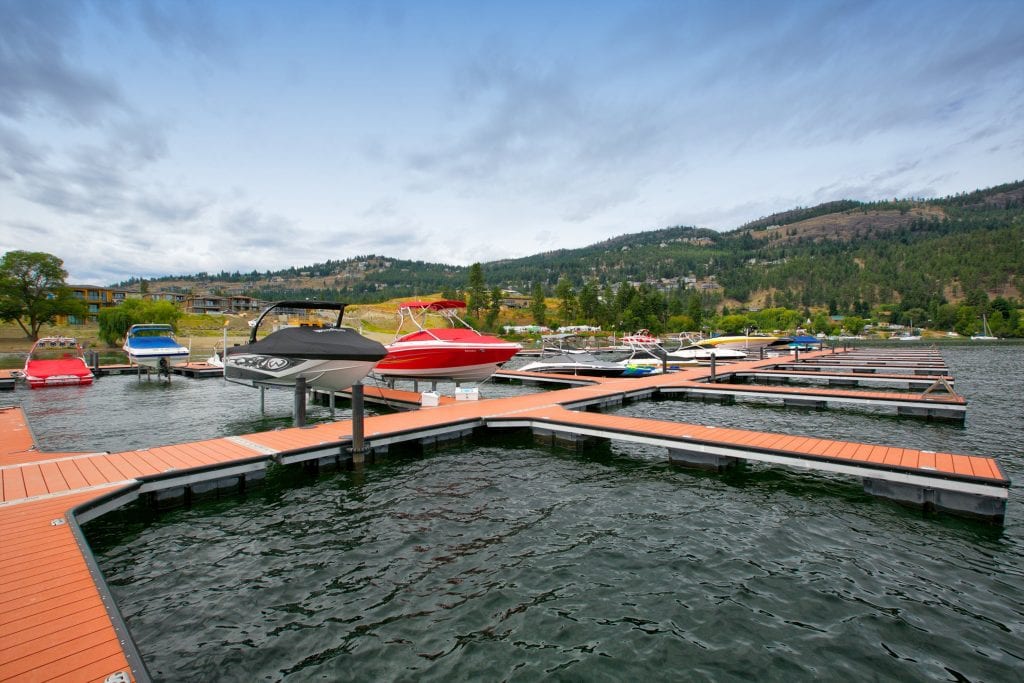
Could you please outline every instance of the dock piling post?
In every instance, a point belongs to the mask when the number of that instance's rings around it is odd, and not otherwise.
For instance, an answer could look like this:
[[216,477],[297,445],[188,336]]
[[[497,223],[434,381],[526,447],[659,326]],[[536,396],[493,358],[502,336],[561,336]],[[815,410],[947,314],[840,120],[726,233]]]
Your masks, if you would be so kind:
[[364,462],[365,458],[364,435],[364,396],[362,383],[356,383],[351,388],[352,420],[352,459],[354,464],[360,464]]
[[306,378],[300,377],[296,380],[293,401],[293,422],[294,426],[299,427],[305,426],[306,414]]
[[261,415],[265,415],[265,395],[266,387],[262,385],[260,387],[260,411]]
[[716,356],[713,350],[710,354],[710,382],[716,382]]

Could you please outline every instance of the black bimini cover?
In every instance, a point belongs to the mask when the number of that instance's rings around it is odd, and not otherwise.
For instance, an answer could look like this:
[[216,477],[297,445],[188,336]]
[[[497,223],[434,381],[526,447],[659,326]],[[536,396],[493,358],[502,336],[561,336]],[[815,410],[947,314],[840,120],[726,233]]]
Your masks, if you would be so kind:
[[292,327],[282,329],[257,342],[227,348],[227,355],[244,354],[257,354],[270,356],[313,359],[336,359],[374,361],[380,360],[387,355],[387,351],[382,344],[362,336],[351,328],[330,328]]

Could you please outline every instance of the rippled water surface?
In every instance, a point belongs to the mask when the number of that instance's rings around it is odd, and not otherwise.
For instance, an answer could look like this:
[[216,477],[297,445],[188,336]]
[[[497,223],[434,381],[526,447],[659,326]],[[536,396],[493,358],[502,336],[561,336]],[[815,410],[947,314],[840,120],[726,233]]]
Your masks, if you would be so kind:
[[[134,506],[86,525],[103,570],[153,676],[159,680],[678,680],[1019,680],[1024,666],[1024,517],[1014,488],[1003,527],[904,508],[866,495],[855,480],[753,465],[735,474],[701,474],[670,467],[663,450],[613,442],[575,454],[536,447],[528,437],[498,432],[467,446],[420,457],[393,455],[361,470],[311,477],[296,469],[274,469],[266,486],[254,493],[156,515]],[[942,350],[969,404],[967,424],[956,426],[852,411],[820,412],[742,404],[727,406],[677,401],[628,403],[621,414],[996,456],[1017,482],[1024,476],[1019,439],[1024,346],[962,347]],[[268,394],[268,418],[260,418],[257,392],[216,381],[175,380],[170,388],[140,386],[128,378],[103,378],[95,387],[63,394],[20,391],[0,401],[24,400],[37,436],[47,449],[115,450],[288,425],[289,394]],[[150,399],[192,406],[170,426],[151,426]],[[487,387],[487,396],[523,389]],[[315,408],[312,419],[329,419],[326,409]]]

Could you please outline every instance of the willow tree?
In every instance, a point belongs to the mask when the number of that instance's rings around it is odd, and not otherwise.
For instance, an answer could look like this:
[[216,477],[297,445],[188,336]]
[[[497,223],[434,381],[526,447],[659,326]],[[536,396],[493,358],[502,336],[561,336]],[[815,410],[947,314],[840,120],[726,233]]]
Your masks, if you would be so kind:
[[125,336],[128,330],[132,325],[149,323],[168,324],[174,327],[183,314],[179,308],[169,301],[149,301],[138,299],[130,299],[117,306],[103,309],[99,312],[98,318],[99,324],[99,336],[101,340],[112,346]]

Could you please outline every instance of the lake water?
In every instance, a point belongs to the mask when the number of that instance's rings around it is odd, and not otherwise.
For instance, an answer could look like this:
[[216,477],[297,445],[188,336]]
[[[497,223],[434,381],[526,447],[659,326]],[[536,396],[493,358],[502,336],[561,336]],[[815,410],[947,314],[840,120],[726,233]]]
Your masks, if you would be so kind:
[[[133,506],[85,526],[100,565],[155,680],[715,680],[1020,680],[1024,663],[1024,519],[1017,490],[1012,488],[1004,527],[923,512],[867,496],[855,480],[753,465],[728,474],[696,473],[671,467],[663,450],[615,442],[576,453],[535,447],[530,439],[499,432],[471,444],[421,457],[390,456],[360,470],[312,477],[297,469],[273,468],[266,485],[254,493],[158,514]],[[622,414],[994,456],[1014,481],[1024,478],[1019,436],[1024,345],[944,346],[957,390],[969,399],[967,424],[958,426],[852,411],[806,411],[740,403],[730,406],[672,401],[626,404]],[[118,450],[270,429],[290,425],[291,394],[267,392],[267,417],[259,413],[258,392],[217,380],[174,379],[170,386],[111,376],[88,388],[0,394],[0,404],[22,404],[44,450]],[[485,384],[485,396],[535,390]],[[311,420],[330,419],[326,408],[310,407]]]

